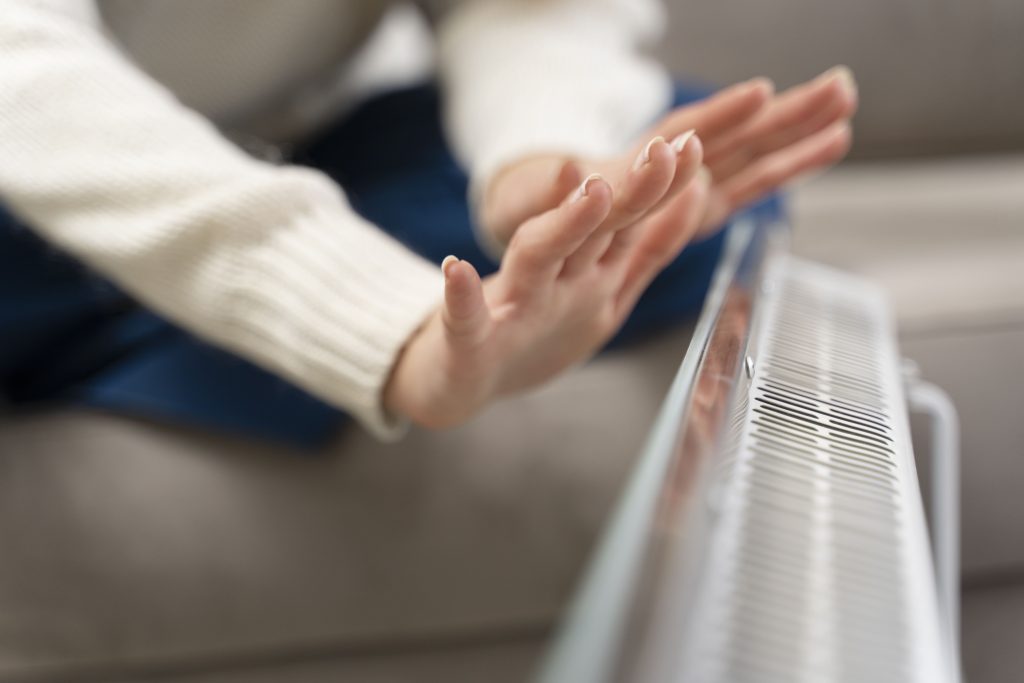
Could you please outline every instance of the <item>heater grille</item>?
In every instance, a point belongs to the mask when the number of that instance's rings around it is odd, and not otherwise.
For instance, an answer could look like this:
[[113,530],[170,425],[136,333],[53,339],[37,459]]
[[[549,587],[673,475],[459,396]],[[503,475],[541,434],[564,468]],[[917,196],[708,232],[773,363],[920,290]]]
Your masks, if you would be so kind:
[[755,335],[748,350],[746,385],[738,386],[731,422],[731,451],[719,463],[714,476],[716,531],[684,647],[681,681],[939,681],[938,622],[919,495],[907,431],[893,332],[882,297],[860,280],[786,257],[777,261],[766,277]]

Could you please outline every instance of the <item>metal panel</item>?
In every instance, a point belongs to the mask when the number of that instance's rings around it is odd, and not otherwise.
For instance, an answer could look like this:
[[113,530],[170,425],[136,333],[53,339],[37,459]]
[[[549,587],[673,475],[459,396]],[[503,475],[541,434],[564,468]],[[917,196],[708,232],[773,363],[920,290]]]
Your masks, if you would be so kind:
[[657,681],[954,681],[955,657],[940,623],[934,578],[908,430],[895,338],[884,297],[864,281],[787,256],[784,231],[768,226],[745,226],[733,235],[695,337],[634,478],[541,676],[546,682]]
[[916,476],[908,435],[894,335],[883,296],[859,279],[779,255],[764,280],[763,317],[746,356],[749,380],[735,404],[733,421],[741,426],[734,452],[725,456],[716,533],[708,551],[707,564],[673,679],[688,681],[950,681],[950,661],[943,641]]

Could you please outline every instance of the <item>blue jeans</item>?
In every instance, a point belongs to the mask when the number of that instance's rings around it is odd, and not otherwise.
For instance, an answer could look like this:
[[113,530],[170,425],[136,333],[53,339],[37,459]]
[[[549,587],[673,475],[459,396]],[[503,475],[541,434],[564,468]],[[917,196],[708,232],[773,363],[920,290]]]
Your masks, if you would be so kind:
[[[183,422],[311,448],[323,442],[346,420],[342,413],[242,359],[204,343],[146,309],[75,260],[55,251],[0,208],[0,393],[9,404],[69,403],[97,407],[139,416]],[[294,161],[324,170],[345,189],[355,210],[421,255],[438,263],[450,252],[469,260],[485,275],[498,267],[475,243],[466,202],[467,179],[450,154],[441,129],[438,89],[430,83],[378,96],[297,150]],[[721,235],[690,245],[653,283],[611,345],[619,345],[694,314],[702,302],[723,242]],[[676,105],[699,99],[706,91],[678,89]],[[778,202],[773,198],[752,210],[778,212]]]

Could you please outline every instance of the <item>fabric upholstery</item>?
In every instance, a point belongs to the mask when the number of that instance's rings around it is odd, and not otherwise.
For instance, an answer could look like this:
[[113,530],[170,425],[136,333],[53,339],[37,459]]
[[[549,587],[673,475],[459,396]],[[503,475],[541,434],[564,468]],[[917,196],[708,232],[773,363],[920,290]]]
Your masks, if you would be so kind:
[[538,393],[501,403],[465,428],[446,433],[415,432],[401,444],[387,446],[351,429],[326,452],[315,456],[91,413],[50,413],[5,420],[0,428],[0,545],[15,562],[0,562],[0,679],[31,672],[47,672],[51,681],[83,670],[133,672],[173,670],[184,661],[219,663],[281,657],[306,650],[357,652],[406,645],[414,649],[545,634],[555,621],[686,349],[688,336],[683,330],[625,352],[607,354]]
[[1008,583],[965,590],[963,610],[963,646],[962,657],[967,680],[973,682],[1005,682],[1019,680],[1024,667],[1024,650],[1021,646],[1021,625],[1024,612],[1024,582],[1015,584]]

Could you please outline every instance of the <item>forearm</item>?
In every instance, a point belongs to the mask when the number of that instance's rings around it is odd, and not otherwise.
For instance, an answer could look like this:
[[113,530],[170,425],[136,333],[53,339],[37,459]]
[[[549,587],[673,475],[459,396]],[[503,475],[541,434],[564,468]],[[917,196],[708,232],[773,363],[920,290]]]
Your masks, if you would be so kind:
[[645,0],[540,0],[528,3],[511,0],[483,0],[460,3],[439,21],[439,65],[446,96],[446,128],[458,156],[471,171],[475,187],[485,183],[503,165],[531,154],[559,152],[572,156],[597,157],[616,153],[668,106],[671,85],[666,71],[641,51],[659,32],[662,17],[658,4]]
[[21,0],[0,5],[0,198],[44,237],[118,283],[144,303],[198,335],[242,355],[360,417],[380,434],[389,430],[379,397],[393,361],[406,339],[436,305],[441,294],[439,273],[354,214],[331,180],[308,169],[269,166],[249,158],[222,138],[209,122],[179,104],[171,94],[129,65],[79,13],[61,13]]

